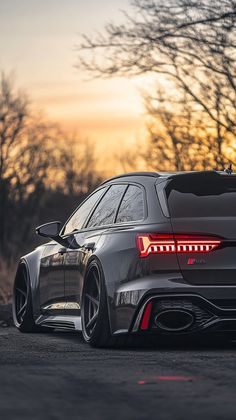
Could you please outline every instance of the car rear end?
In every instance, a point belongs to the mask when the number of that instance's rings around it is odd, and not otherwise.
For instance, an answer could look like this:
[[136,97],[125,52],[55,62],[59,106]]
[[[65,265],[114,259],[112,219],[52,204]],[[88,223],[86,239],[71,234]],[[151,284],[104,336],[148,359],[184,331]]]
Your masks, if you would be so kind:
[[150,227],[149,231],[139,232],[136,237],[136,245],[143,274],[142,285],[147,282],[138,304],[129,330],[136,333],[155,333],[161,335],[195,335],[201,333],[227,333],[232,334],[236,333],[236,175],[213,171],[203,172],[184,173],[167,177],[158,178],[156,186],[157,193],[161,208],[165,217],[166,223]]

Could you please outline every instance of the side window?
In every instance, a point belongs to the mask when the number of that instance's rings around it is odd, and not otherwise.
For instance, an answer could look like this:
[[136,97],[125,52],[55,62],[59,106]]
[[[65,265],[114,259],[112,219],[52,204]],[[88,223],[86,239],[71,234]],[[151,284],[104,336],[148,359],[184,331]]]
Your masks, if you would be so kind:
[[86,200],[83,203],[67,222],[64,229],[63,234],[66,235],[74,231],[75,230],[81,229],[88,216],[90,212],[94,206],[98,201],[103,194],[105,190],[105,188],[101,188],[101,189],[95,192]]
[[113,223],[120,201],[124,192],[128,185],[112,185],[106,193],[96,208],[91,217],[86,227],[93,227],[105,225]]
[[141,188],[133,185],[130,185],[127,190],[124,196],[120,206],[118,214],[116,219],[116,223],[118,223],[134,221],[142,220],[144,217],[144,206],[143,193]]

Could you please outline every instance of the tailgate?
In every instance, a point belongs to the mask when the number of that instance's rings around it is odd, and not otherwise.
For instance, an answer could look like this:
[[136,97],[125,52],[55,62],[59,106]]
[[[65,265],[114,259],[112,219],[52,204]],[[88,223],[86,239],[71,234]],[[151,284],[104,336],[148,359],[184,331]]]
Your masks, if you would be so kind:
[[[221,175],[213,172],[201,174],[190,174],[182,176],[178,176],[167,185],[166,192],[168,206],[171,218],[173,233],[176,238],[183,236],[189,239],[191,245],[193,238],[202,245],[195,253],[195,248],[188,245],[177,250],[177,256],[180,268],[186,281],[192,284],[211,285],[227,285],[236,284],[236,179],[235,175]],[[221,242],[213,249],[204,247],[204,243],[211,239]]]

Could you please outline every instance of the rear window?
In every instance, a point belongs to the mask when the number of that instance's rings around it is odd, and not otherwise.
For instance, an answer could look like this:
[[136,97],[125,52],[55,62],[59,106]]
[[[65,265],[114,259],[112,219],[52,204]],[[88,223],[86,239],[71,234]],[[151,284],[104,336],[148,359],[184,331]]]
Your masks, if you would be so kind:
[[198,175],[180,176],[173,179],[166,188],[166,194],[171,217],[179,218],[198,217],[236,217],[236,177],[228,175],[220,175],[216,173],[209,175]]

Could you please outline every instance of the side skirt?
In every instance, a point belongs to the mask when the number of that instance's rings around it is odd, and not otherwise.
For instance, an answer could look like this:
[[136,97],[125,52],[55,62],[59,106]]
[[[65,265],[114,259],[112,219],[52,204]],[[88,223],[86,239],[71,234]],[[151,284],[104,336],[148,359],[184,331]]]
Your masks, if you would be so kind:
[[55,329],[75,331],[80,331],[82,330],[81,325],[81,317],[79,316],[68,316],[58,315],[54,316],[50,315],[41,315],[35,320],[36,325],[38,325],[42,327],[46,327]]

